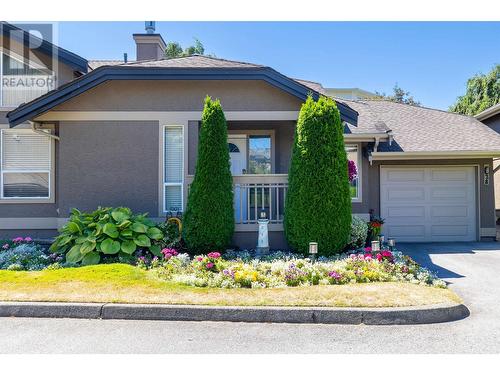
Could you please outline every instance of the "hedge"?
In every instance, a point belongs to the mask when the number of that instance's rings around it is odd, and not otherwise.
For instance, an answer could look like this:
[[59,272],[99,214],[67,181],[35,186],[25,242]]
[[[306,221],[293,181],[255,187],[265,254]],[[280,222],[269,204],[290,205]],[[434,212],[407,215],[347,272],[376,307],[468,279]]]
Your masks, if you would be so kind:
[[199,138],[198,155],[194,179],[189,192],[186,212],[184,216],[183,235],[186,244],[189,250],[203,252],[225,249],[230,243],[234,229],[234,220],[232,178],[230,170],[230,161],[227,140],[227,123],[219,100],[213,100],[207,96],[205,101]]
[[289,245],[295,250],[307,255],[309,242],[317,242],[319,254],[327,256],[341,252],[350,241],[351,217],[351,201],[348,178],[347,156],[345,150],[342,125],[339,112],[334,101],[329,98],[322,97],[316,102],[310,96],[301,108],[296,128],[291,164],[289,174],[289,186],[286,201],[284,223],[285,234]]

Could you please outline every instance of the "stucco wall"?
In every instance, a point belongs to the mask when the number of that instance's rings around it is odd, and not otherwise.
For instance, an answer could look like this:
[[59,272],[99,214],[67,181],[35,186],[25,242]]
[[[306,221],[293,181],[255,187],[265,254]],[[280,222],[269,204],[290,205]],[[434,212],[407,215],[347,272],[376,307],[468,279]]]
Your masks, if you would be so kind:
[[151,217],[155,217],[158,210],[159,160],[159,125],[157,121],[139,122],[60,122],[60,157],[58,167],[58,202],[60,217],[68,217],[71,208],[75,207],[82,210],[92,210],[99,206],[126,206],[137,212],[149,212]]
[[204,99],[206,95],[221,99],[222,106],[225,111],[243,111],[247,110],[258,111],[270,110],[275,111],[296,111],[300,110],[301,100],[263,81],[231,81],[107,81],[72,99],[58,106],[53,110],[62,111],[116,111],[120,110],[129,111],[202,111]]
[[[493,165],[494,176],[495,186],[495,207],[497,211],[500,211],[500,159],[495,159]],[[500,133],[500,114],[498,114],[482,122],[498,133]]]

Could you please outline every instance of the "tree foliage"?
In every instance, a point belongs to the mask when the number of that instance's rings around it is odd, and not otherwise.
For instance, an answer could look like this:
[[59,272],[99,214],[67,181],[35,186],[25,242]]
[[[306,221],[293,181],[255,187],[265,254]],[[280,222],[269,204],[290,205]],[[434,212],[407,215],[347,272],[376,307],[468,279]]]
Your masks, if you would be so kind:
[[196,54],[201,55],[205,55],[205,49],[201,41],[194,37],[194,45],[189,46],[184,49],[182,47],[178,42],[170,42],[166,44],[165,54],[166,58],[175,58],[194,55]]
[[466,92],[463,96],[458,96],[456,103],[449,108],[450,111],[467,115],[473,116],[494,105],[500,102],[500,64],[498,64],[487,74],[478,74],[474,76],[467,81]]
[[284,225],[286,238],[290,246],[295,250],[307,254],[309,242],[318,242],[319,251],[320,255],[331,255],[342,251],[350,240],[351,222],[351,202],[348,178],[347,157],[344,144],[343,131],[340,114],[333,99],[322,97],[316,102],[310,96],[302,106],[297,123],[289,175],[289,186],[286,200]]
[[393,95],[386,95],[385,93],[375,92],[377,96],[381,99],[383,99],[399,103],[407,104],[416,106],[420,106],[422,104],[412,96],[409,91],[406,91],[400,87],[399,88],[397,82],[393,88]]
[[207,96],[204,107],[199,138],[198,155],[194,179],[189,192],[186,212],[184,216],[183,236],[188,249],[205,252],[215,250],[224,250],[230,243],[234,229],[234,220],[232,178],[230,170],[230,161],[227,140],[227,123],[219,100],[213,100]]

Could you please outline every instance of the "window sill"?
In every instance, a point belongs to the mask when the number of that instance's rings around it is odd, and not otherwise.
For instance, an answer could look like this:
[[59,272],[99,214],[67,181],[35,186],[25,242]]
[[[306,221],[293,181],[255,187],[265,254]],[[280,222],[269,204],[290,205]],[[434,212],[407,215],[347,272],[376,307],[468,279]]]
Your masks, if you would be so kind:
[[41,199],[43,198],[23,199],[7,199],[3,198],[5,199],[0,199],[0,205],[3,204],[54,204],[55,200],[51,198]]

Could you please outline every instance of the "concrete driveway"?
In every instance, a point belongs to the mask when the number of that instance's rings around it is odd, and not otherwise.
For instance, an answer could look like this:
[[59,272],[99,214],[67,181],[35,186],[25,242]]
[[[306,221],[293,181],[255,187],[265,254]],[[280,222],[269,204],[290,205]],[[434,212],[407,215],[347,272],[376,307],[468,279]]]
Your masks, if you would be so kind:
[[452,288],[461,295],[471,312],[470,317],[460,321],[428,325],[394,326],[275,324],[216,322],[178,322],[60,319],[0,318],[0,353],[500,353],[500,243],[449,244],[411,244],[399,245],[408,253],[447,280]]

